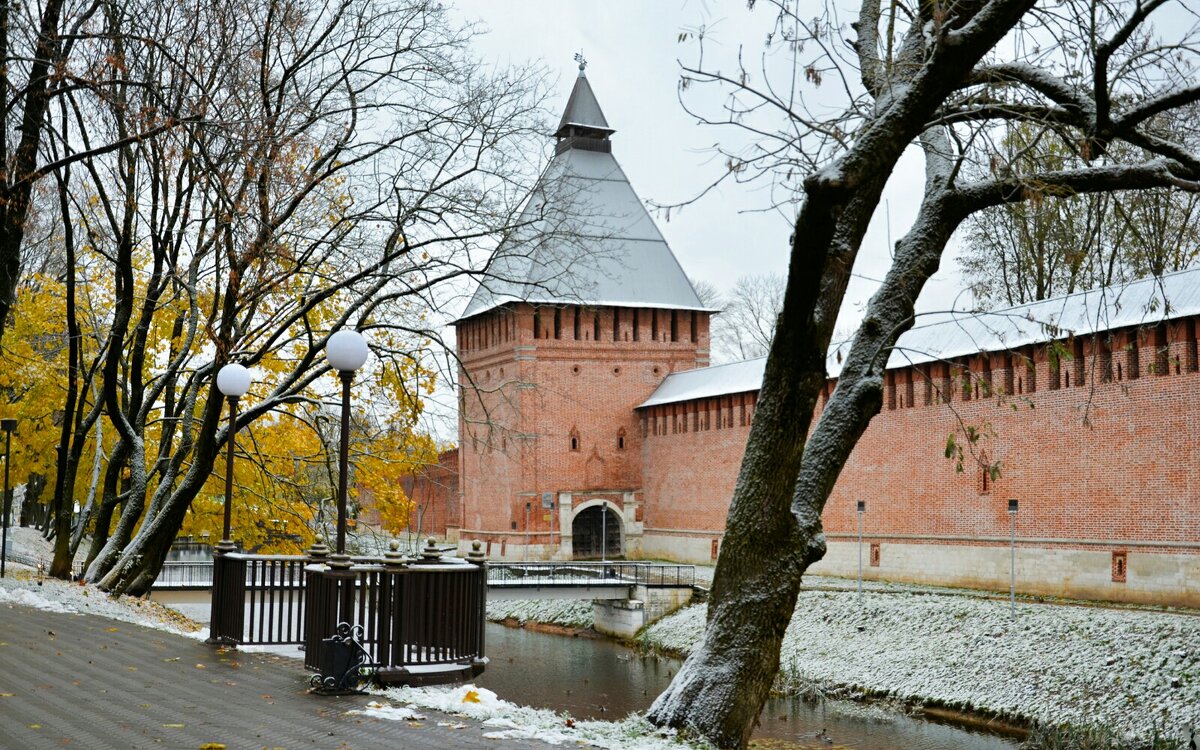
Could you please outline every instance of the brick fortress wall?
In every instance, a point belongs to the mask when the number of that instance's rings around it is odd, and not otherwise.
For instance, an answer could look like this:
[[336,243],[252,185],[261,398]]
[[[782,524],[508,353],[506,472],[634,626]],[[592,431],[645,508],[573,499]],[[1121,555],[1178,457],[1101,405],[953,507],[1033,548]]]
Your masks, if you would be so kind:
[[[830,551],[812,572],[856,576],[858,563],[856,500],[864,500],[864,568],[866,577],[1001,589],[1008,589],[1010,520],[1006,500],[1017,498],[1018,589],[1042,594],[1200,606],[1200,493],[1194,437],[1200,424],[1200,392],[1194,318],[1154,326],[887,372],[883,407],[852,454],[823,513]],[[646,520],[642,549],[650,556],[710,562],[718,545],[753,412],[754,393],[648,408],[639,413],[644,445]],[[963,426],[972,426],[983,435],[965,457],[962,472],[945,455],[948,434],[964,444]],[[1001,475],[993,479],[981,464],[999,462]]]

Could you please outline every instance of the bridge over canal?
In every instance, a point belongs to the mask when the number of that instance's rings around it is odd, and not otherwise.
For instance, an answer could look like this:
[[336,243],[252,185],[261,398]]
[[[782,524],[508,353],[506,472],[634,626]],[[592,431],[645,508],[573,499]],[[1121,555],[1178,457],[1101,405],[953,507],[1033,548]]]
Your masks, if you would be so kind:
[[[632,637],[638,630],[689,602],[695,590],[695,566],[631,561],[538,561],[530,562],[491,562],[486,565],[487,598],[494,600],[565,599],[592,600],[595,630],[620,637]],[[301,615],[291,613],[302,606],[306,582],[305,565],[313,561],[303,556],[279,555],[234,555],[229,557],[245,559],[245,622],[249,632],[261,634],[247,641],[273,642],[268,634],[276,626],[287,631],[300,624]],[[214,583],[214,565],[212,560],[166,562],[154,586],[155,598],[170,602],[190,593],[206,598]],[[351,558],[357,569],[379,564],[379,558]],[[456,558],[442,558],[441,563],[454,565]]]

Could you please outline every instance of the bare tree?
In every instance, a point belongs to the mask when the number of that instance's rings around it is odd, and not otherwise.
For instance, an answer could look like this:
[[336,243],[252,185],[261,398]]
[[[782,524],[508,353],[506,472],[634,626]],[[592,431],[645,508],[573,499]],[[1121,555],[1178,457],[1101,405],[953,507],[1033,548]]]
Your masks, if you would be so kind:
[[[1200,195],[1175,190],[1151,189],[1146,191],[1079,194],[1051,191],[1036,199],[987,209],[971,216],[964,224],[966,246],[960,258],[967,283],[981,308],[1009,306],[1184,269],[1195,263],[1200,250]],[[1086,162],[1072,145],[1061,140],[1061,135],[1029,123],[1018,123],[1000,143],[1005,155],[988,166],[1023,173],[1086,167]],[[1159,119],[1175,139],[1194,149],[1195,144],[1186,124],[1172,120],[1195,118],[1195,106]]]
[[[455,26],[439,4],[422,0],[395,3],[355,0],[326,4],[279,0],[249,5],[216,2],[163,7],[147,2],[101,5],[104,29],[87,60],[96,76],[90,85],[62,92],[60,113],[52,122],[62,219],[75,227],[74,247],[84,267],[104,266],[112,301],[90,331],[99,397],[79,385],[65,467],[60,459],[59,496],[68,510],[83,442],[99,409],[116,434],[89,524],[94,530],[86,576],[109,591],[137,593],[147,590],[229,434],[213,375],[229,360],[258,367],[264,376],[239,416],[239,428],[302,403],[319,406],[328,387],[323,349],[328,334],[345,326],[367,331],[376,355],[374,371],[360,378],[356,391],[367,404],[392,401],[398,378],[436,335],[434,314],[443,287],[517,267],[527,246],[492,254],[505,237],[553,225],[552,207],[521,210],[540,165],[545,87],[538,67],[485,72],[469,53],[474,29]],[[196,115],[165,129],[160,120],[184,109]],[[56,553],[56,571],[69,570],[69,545]],[[72,373],[87,364],[81,352],[72,355]]]
[[[713,581],[704,638],[648,713],[658,725],[691,727],[723,748],[744,748],[778,670],[781,640],[794,612],[802,574],[826,552],[821,512],[843,465],[882,402],[883,368],[899,335],[912,326],[914,301],[939,264],[949,238],[967,216],[992,206],[1025,201],[1057,191],[1076,194],[1157,188],[1200,189],[1200,157],[1153,125],[1154,116],[1200,99],[1193,72],[1197,51],[1193,11],[1185,3],[1070,0],[1042,5],[1032,0],[961,0],[945,3],[862,0],[847,50],[834,9],[816,18],[801,2],[768,2],[778,19],[760,68],[721,71],[703,60],[684,69],[685,84],[729,87],[731,95],[719,121],[753,130],[753,145],[728,152],[731,178],[746,179],[756,172],[773,180],[779,205],[798,199],[787,286]],[[858,250],[889,175],[908,146],[917,144],[925,156],[925,192],[915,224],[895,246],[893,264],[871,301],[842,367],[836,387],[814,424],[818,397],[826,382],[826,354]],[[1085,166],[1021,173],[1017,163],[993,171],[982,167],[1005,152],[995,146],[1007,122],[1028,122],[1066,134]],[[1188,21],[1172,23],[1173,38],[1160,42],[1147,29],[1150,15],[1170,5]],[[846,100],[836,111],[810,89],[820,82],[839,86]],[[782,78],[771,76],[773,50],[785,59]]]
[[721,362],[732,362],[765,356],[769,350],[778,316],[781,311],[786,280],[783,276],[772,274],[754,274],[739,277],[731,290],[727,293],[724,308],[714,319],[712,330],[712,348],[716,359]]

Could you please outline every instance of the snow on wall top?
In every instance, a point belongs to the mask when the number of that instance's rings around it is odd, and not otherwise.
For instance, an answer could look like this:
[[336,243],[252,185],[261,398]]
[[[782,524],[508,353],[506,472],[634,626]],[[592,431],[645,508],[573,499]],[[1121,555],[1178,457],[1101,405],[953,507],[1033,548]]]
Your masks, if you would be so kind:
[[[985,313],[952,313],[937,322],[915,327],[903,333],[889,357],[888,370],[984,352],[998,352],[1075,335],[1086,335],[1107,330],[1154,324],[1165,320],[1200,315],[1200,269],[1191,269],[1153,278],[1142,279],[1124,285],[1095,289]],[[754,391],[761,387],[765,357],[721,366],[686,371],[669,375],[641,407]],[[828,376],[836,379],[841,370],[839,353],[849,350],[850,341],[832,345],[826,364]]]
[[733,363],[685,371],[668,375],[647,401],[640,404],[638,408],[731,394],[757,391],[761,386],[766,357]]
[[487,273],[459,319],[465,319],[509,302],[523,301],[538,304],[576,304],[706,310],[666,242],[611,153],[572,148],[554,156],[522,212],[519,229],[498,248]]

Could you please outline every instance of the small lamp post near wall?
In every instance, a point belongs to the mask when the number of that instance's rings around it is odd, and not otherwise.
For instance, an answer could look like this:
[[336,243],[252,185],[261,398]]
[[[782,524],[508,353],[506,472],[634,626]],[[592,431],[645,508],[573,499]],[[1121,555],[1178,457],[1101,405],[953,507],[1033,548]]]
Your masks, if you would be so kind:
[[607,562],[607,502],[603,501],[601,506],[602,518],[602,551],[601,559],[602,563]]
[[0,427],[5,433],[4,471],[3,490],[3,531],[0,540],[0,578],[4,577],[6,564],[7,550],[7,541],[11,501],[10,490],[11,435],[17,424],[17,420],[12,418],[0,419]]
[[1010,613],[1015,614],[1015,520],[1018,510],[1018,499],[1009,499],[1007,508],[1010,519]]
[[857,594],[860,605],[861,603],[863,571],[863,553],[862,549],[863,539],[863,520],[865,512],[865,501],[859,500],[857,504],[858,528],[858,571]]
[[356,372],[366,361],[369,351],[366,341],[359,332],[351,330],[342,330],[332,334],[327,341],[325,352],[329,364],[337,371],[342,382],[342,400],[339,460],[339,484],[337,502],[337,529],[335,553],[330,559],[331,567],[349,567],[350,559],[345,553],[350,417],[350,388]]
[[233,473],[238,399],[247,392],[251,383],[251,376],[249,370],[240,364],[233,363],[222,366],[217,375],[217,388],[227,398],[229,406],[229,433],[227,439],[227,458],[223,526],[222,537],[216,548],[216,554],[223,555],[231,552],[236,548],[231,538],[231,517]]

